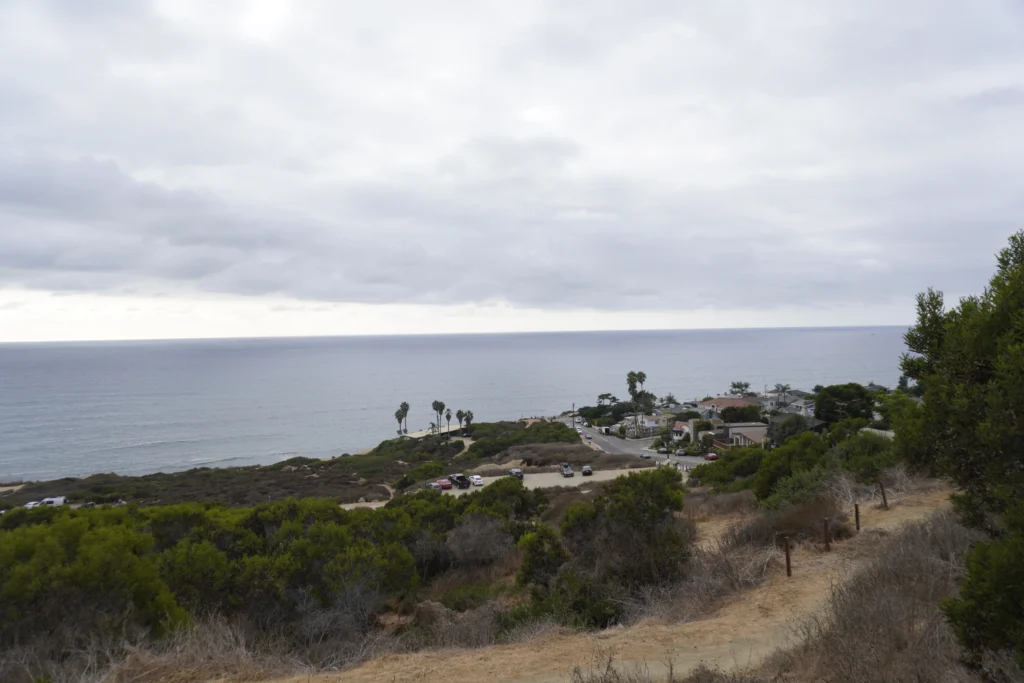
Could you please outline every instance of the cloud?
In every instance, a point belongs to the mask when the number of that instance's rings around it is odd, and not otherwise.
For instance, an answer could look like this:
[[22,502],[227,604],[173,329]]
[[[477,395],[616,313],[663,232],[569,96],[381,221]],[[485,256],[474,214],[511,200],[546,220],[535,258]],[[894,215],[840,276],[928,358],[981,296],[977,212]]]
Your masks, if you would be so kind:
[[302,311],[303,303],[509,305],[526,309],[623,311],[784,309],[889,306],[932,284],[958,294],[978,290],[992,269],[992,255],[1019,226],[1024,130],[1024,15],[1014,2],[954,2],[935,13],[927,3],[795,2],[771,7],[746,2],[530,3],[422,4],[398,0],[356,7],[324,2],[88,2],[12,0],[0,6],[0,286],[52,292],[207,294],[286,298]]

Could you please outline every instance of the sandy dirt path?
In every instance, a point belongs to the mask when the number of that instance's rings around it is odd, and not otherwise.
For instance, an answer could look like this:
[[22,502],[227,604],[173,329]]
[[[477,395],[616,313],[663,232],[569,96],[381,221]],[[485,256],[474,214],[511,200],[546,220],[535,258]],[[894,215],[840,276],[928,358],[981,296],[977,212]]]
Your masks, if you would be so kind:
[[511,682],[564,683],[575,665],[586,665],[598,649],[611,649],[624,667],[643,662],[655,676],[665,673],[667,661],[671,661],[677,673],[688,671],[703,662],[728,668],[752,666],[789,641],[792,624],[818,611],[827,597],[830,586],[863,565],[879,543],[880,534],[923,519],[948,503],[949,490],[943,489],[894,498],[888,512],[867,504],[861,509],[863,532],[854,538],[835,544],[830,554],[805,544],[793,551],[793,578],[780,571],[758,588],[735,597],[710,617],[689,623],[673,624],[650,620],[630,628],[614,628],[593,635],[560,631],[531,642],[470,650],[392,655],[373,660],[346,672],[288,679],[288,683],[439,683]]

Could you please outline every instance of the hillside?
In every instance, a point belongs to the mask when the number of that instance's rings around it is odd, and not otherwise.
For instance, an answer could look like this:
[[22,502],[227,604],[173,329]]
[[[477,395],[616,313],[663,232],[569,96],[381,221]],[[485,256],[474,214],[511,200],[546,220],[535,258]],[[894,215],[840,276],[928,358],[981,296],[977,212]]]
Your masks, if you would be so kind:
[[[567,680],[575,664],[587,664],[596,653],[611,650],[622,667],[641,662],[656,676],[667,671],[666,662],[671,660],[676,672],[687,672],[703,662],[725,667],[754,665],[787,643],[792,627],[821,609],[831,586],[858,571],[872,556],[882,538],[909,523],[923,520],[948,505],[949,489],[941,488],[893,498],[889,511],[873,506],[862,506],[862,533],[848,540],[835,543],[828,554],[814,544],[803,544],[792,551],[793,578],[787,578],[781,563],[776,566],[768,580],[753,590],[735,596],[709,617],[685,623],[672,623],[652,618],[632,627],[610,629],[593,635],[553,629],[528,642],[472,650],[423,652],[380,657],[343,673],[278,679],[283,683],[317,682],[322,683],[401,683],[407,681],[445,681],[453,683],[512,682],[552,683]],[[697,524],[700,532],[721,530],[721,519]]]

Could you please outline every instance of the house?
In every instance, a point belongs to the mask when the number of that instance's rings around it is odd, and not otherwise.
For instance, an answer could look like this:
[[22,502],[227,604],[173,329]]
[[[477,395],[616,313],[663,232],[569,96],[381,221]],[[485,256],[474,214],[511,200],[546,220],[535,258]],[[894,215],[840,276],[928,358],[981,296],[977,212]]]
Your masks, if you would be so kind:
[[682,421],[676,421],[673,425],[672,430],[673,438],[679,439],[685,435],[690,433],[690,426],[688,422]]
[[813,417],[814,413],[814,402],[806,399],[801,398],[793,401],[784,407],[780,408],[780,412],[784,414],[795,414],[802,415],[806,417]]
[[873,393],[882,392],[889,393],[890,390],[886,387],[871,382],[866,387],[868,391]]
[[767,438],[768,424],[760,422],[748,422],[744,423],[728,423],[723,426],[723,434],[730,443],[737,446],[746,446],[759,445],[765,442]]

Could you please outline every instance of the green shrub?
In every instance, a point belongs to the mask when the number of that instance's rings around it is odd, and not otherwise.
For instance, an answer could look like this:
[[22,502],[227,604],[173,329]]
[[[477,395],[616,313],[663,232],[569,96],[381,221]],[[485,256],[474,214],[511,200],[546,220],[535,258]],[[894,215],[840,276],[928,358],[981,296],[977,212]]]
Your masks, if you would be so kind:
[[522,552],[522,560],[516,581],[521,585],[534,584],[544,588],[548,588],[561,567],[569,558],[555,530],[546,525],[540,525],[533,531],[525,534],[519,541],[518,546]]

